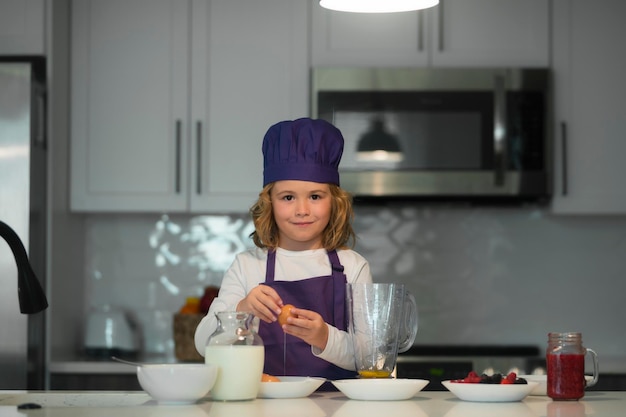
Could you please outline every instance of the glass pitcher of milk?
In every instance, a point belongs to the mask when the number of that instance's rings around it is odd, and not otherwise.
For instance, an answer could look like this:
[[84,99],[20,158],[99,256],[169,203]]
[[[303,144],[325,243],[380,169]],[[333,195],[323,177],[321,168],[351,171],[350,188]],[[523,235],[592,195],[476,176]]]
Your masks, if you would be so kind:
[[251,400],[256,398],[260,387],[264,363],[264,346],[261,338],[254,330],[252,325],[253,315],[246,312],[220,312],[216,314],[218,321],[218,327],[208,340],[205,350],[205,363],[217,365],[219,369],[215,384],[211,391],[211,396],[214,400],[229,401]]

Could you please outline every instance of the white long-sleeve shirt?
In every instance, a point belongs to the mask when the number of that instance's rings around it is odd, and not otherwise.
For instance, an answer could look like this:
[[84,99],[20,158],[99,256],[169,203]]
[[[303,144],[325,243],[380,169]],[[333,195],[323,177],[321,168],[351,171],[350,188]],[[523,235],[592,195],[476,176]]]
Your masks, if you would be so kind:
[[[216,312],[227,311],[235,311],[238,303],[255,287],[265,282],[267,255],[267,251],[259,248],[253,248],[237,255],[234,261],[225,274],[219,291],[219,295],[212,303],[208,313],[197,327],[195,334],[195,346],[200,354],[204,356],[205,346],[210,336],[217,328]],[[291,251],[279,248],[276,253],[275,272],[274,280],[279,281],[296,281],[313,277],[331,275],[331,267],[326,250],[320,249],[301,251]],[[344,369],[355,370],[353,347],[347,333],[328,324],[329,335],[326,347],[323,351],[312,347],[313,354]],[[372,283],[372,278],[368,262],[354,250],[338,250],[337,253],[347,279],[347,283]]]

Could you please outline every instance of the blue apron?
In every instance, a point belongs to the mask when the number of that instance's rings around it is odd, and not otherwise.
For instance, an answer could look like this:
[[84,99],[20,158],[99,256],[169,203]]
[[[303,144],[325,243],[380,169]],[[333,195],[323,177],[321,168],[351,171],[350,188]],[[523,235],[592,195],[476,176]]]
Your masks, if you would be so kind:
[[[327,252],[332,268],[332,275],[316,277],[295,281],[274,281],[276,250],[268,252],[265,284],[275,289],[282,299],[284,304],[291,304],[298,308],[314,311],[321,315],[325,322],[347,332],[347,322],[345,296],[346,292],[346,277],[336,251]],[[285,334],[278,322],[270,323],[261,322],[259,332],[265,347],[265,359],[264,372],[273,375],[288,375],[322,377],[332,380],[353,378],[357,376],[356,372],[341,368],[312,354],[310,345],[295,336]]]

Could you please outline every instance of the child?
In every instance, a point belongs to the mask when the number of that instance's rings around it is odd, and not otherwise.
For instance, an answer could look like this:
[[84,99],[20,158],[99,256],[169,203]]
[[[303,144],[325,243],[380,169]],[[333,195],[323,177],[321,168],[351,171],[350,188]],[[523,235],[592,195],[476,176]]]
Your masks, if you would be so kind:
[[[264,171],[263,188],[256,203],[249,209],[256,229],[251,236],[257,247],[239,254],[225,274],[219,294],[195,332],[195,346],[203,356],[206,342],[217,326],[215,311],[249,311],[260,319],[259,332],[265,346],[265,373],[272,375],[324,376],[327,380],[356,377],[353,348],[347,332],[346,295],[345,283],[372,283],[369,265],[363,257],[346,246],[354,244],[355,236],[351,223],[353,213],[351,196],[339,187],[338,167],[343,151],[343,138],[339,130],[326,121],[303,118],[293,121],[284,121],[270,127],[263,140]],[[282,307],[288,304],[295,306],[290,317],[282,328],[276,321]]]

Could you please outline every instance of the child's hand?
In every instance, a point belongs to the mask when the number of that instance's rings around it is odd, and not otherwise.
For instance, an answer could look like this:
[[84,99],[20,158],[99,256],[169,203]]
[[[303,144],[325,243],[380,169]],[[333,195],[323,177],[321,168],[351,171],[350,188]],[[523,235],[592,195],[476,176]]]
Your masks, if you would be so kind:
[[313,311],[303,309],[291,308],[291,316],[287,320],[287,324],[282,327],[285,333],[298,337],[307,343],[321,350],[325,349],[328,339],[328,329],[327,325],[321,316],[317,313]]
[[267,323],[276,322],[278,314],[280,314],[283,303],[282,300],[276,291],[272,288],[266,285],[259,285],[250,291],[247,296],[238,303],[237,307],[237,311],[246,311],[250,312]]

